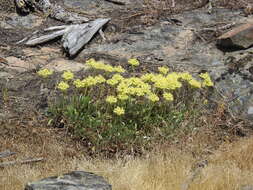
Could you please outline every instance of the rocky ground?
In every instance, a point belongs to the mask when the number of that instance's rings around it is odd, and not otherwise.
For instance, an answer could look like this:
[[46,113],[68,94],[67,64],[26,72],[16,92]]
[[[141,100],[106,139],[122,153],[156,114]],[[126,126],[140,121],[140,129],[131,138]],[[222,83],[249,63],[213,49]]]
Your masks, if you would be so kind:
[[[10,148],[15,151],[19,149],[15,144],[9,144],[9,138],[18,142],[25,141],[25,147],[33,141],[39,147],[38,154],[43,152],[46,156],[47,152],[38,144],[49,143],[46,139],[52,136],[58,142],[64,142],[64,153],[72,155],[72,150],[79,152],[84,149],[81,145],[76,148],[76,143],[62,138],[66,136],[65,131],[61,129],[52,129],[36,127],[45,124],[45,112],[50,102],[55,96],[55,90],[54,81],[60,80],[57,77],[48,81],[43,81],[35,73],[42,68],[49,68],[57,72],[71,70],[78,73],[85,69],[84,62],[90,57],[110,63],[126,64],[128,58],[136,57],[143,64],[150,66],[157,65],[167,65],[175,71],[188,71],[194,74],[204,71],[209,72],[215,83],[215,89],[218,93],[209,100],[227,104],[229,113],[239,123],[235,127],[241,126],[240,122],[253,123],[253,38],[249,35],[253,26],[252,21],[251,8],[252,0],[242,1],[233,0],[229,1],[214,1],[212,11],[208,7],[207,1],[191,0],[176,1],[175,7],[171,7],[173,1],[144,1],[124,0],[125,5],[118,5],[107,1],[81,0],[57,0],[51,1],[59,4],[70,11],[76,12],[91,19],[103,17],[112,18],[104,29],[106,41],[97,34],[92,40],[76,57],[71,59],[67,57],[62,50],[60,40],[34,47],[28,47],[15,43],[34,32],[47,27],[64,24],[37,13],[21,16],[16,13],[14,5],[7,0],[0,0],[1,5],[0,10],[0,122],[1,126],[0,135],[5,143],[1,146],[0,150]],[[217,38],[226,32],[246,23],[251,26],[248,30],[240,35],[232,35],[227,38],[229,43],[225,40],[217,40]],[[225,138],[225,134],[206,133],[204,137],[218,147],[220,138]],[[192,139],[186,139],[184,146]],[[202,144],[207,148],[210,144]],[[238,135],[245,136],[244,132]],[[72,147],[65,149],[67,145]]]
[[[99,17],[108,17],[113,18],[104,30],[107,39],[103,41],[99,34],[88,44],[78,56],[71,60],[62,52],[61,45],[59,41],[34,47],[25,47],[15,43],[37,30],[51,26],[59,25],[60,23],[37,13],[24,16],[17,15],[12,7],[1,11],[0,22],[0,73],[1,93],[0,120],[10,120],[24,115],[28,111],[30,117],[32,113],[36,114],[40,108],[46,107],[49,96],[49,89],[44,89],[35,73],[41,68],[50,68],[58,71],[69,70],[78,71],[82,70],[84,62],[89,58],[96,58],[110,63],[115,62],[124,64],[130,57],[136,57],[144,64],[148,65],[165,64],[176,70],[182,70],[197,73],[201,71],[208,71],[214,80],[220,97],[214,101],[225,101],[229,106],[232,115],[242,117],[251,120],[253,119],[253,107],[252,82],[253,78],[252,63],[252,48],[242,49],[233,52],[233,47],[221,50],[217,48],[216,38],[232,28],[241,24],[251,22],[252,16],[245,16],[245,4],[236,7],[232,1],[223,4],[217,2],[210,13],[205,2],[200,5],[197,1],[190,5],[186,1],[177,3],[173,10],[166,2],[161,9],[162,1],[159,5],[151,0],[148,4],[143,2],[138,3],[130,1],[125,1],[126,5],[118,5],[105,1],[91,1],[65,0],[56,2],[69,10],[74,11],[92,18]],[[188,5],[183,8],[183,4]],[[228,9],[232,7],[236,10]]]

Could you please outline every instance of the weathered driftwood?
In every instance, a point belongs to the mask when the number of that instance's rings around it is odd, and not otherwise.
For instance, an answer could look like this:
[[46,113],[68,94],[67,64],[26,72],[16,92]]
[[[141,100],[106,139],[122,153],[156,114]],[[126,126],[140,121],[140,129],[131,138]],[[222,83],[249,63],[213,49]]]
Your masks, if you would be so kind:
[[[75,55],[78,51],[82,49],[85,44],[87,44],[98,31],[101,35],[104,40],[105,38],[101,29],[105,24],[109,22],[110,18],[97,19],[93,21],[88,22],[89,20],[85,17],[80,16],[75,13],[68,12],[59,5],[51,4],[49,0],[41,0],[37,1],[33,0],[15,0],[17,4],[21,5],[18,8],[27,10],[27,7],[32,7],[39,10],[43,12],[52,18],[62,21],[66,23],[72,23],[71,25],[67,25],[51,27],[43,30],[43,34],[39,35],[37,31],[32,37],[27,37],[16,43],[18,44],[23,43],[29,46],[33,46],[44,43],[57,38],[63,36],[62,38],[63,46],[66,52],[71,56]],[[53,32],[50,34],[44,34],[51,31]],[[23,1],[23,3],[19,2]]]
[[28,159],[19,161],[14,161],[4,162],[0,163],[0,168],[3,167],[9,166],[17,164],[25,164],[37,162],[44,161],[44,158],[36,158],[32,159]]
[[97,19],[87,24],[75,25],[67,29],[67,30],[64,34],[62,40],[64,49],[68,51],[71,56],[76,54],[83,46],[89,42],[94,35],[96,33],[111,19]]
[[94,35],[96,33],[111,19],[97,19],[93,21],[88,23],[81,24],[57,26],[48,28],[44,30],[46,32],[51,31],[55,31],[55,32],[37,37],[37,34],[29,39],[28,40],[26,39],[25,45],[32,46],[38,45],[54,39],[58,37],[63,36],[62,39],[64,49],[68,52],[70,56],[72,56],[76,54],[83,46],[89,42]]
[[2,158],[10,156],[16,154],[15,152],[11,152],[10,150],[5,150],[7,151],[0,152],[0,158]]
[[32,46],[40,44],[54,39],[58,37],[63,35],[65,31],[66,30],[63,30],[55,32],[54,33],[38,37],[38,38],[31,39],[26,42],[25,44],[29,46]]

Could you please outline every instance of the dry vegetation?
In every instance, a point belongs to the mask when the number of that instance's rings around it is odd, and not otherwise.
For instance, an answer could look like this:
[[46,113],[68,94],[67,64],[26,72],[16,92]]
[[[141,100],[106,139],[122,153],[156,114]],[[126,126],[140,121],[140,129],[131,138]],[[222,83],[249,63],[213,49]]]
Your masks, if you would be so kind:
[[[85,151],[81,145],[73,141],[55,129],[40,127],[29,127],[25,128],[16,129],[14,133],[0,137],[1,144],[0,150],[10,149],[19,153],[6,159],[2,161],[23,159],[29,157],[45,157],[47,161],[38,163],[26,165],[16,165],[0,169],[0,190],[22,190],[27,182],[54,175],[59,175],[72,170],[81,170],[90,171],[103,176],[110,182],[115,190],[133,190],[137,189],[142,190],[182,190],[182,184],[189,183],[189,190],[218,190],[237,189],[242,186],[252,184],[253,176],[253,138],[236,139],[232,136],[216,150],[212,150],[212,146],[218,147],[217,143],[217,138],[209,131],[201,132],[187,139],[180,139],[185,142],[177,146],[167,146],[160,149],[162,150],[148,153],[141,157],[126,156],[122,158],[107,159],[103,158],[91,158],[85,155]],[[193,166],[202,159],[208,159],[208,165],[204,168],[201,171],[191,183],[189,180]],[[228,142],[233,138],[234,143]],[[27,135],[23,132],[27,130]]]

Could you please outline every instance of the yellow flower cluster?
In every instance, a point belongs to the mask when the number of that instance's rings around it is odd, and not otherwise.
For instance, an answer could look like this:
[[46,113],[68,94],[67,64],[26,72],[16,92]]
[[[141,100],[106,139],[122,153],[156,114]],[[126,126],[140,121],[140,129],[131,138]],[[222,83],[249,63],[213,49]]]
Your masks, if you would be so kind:
[[[151,73],[145,74],[141,76],[141,80],[145,82],[152,82],[154,87],[164,90],[175,90],[182,87],[182,83],[180,81],[182,80],[188,82],[188,84],[195,88],[201,88],[201,83],[192,77],[192,75],[186,72],[178,72],[180,73],[173,72],[166,75],[167,71],[165,68],[162,68],[160,67],[159,71],[164,74],[155,74]],[[204,85],[207,86],[212,84],[209,76],[204,75],[201,75],[203,79],[204,76]]]
[[129,58],[128,62],[130,65],[135,66],[139,66],[140,64],[138,60],[134,58],[130,59]]
[[124,108],[117,106],[119,107],[117,107],[112,111],[116,114],[119,115],[123,115],[125,112]]
[[44,78],[46,78],[54,73],[52,72],[54,71],[47,69],[42,69],[36,73],[38,74],[38,75]]
[[92,68],[99,70],[103,70],[109,72],[114,72],[123,73],[125,72],[125,68],[124,70],[121,66],[116,66],[114,67],[110,65],[106,64],[104,64],[104,63],[100,61],[95,61],[94,59],[90,59],[86,61],[86,64],[90,66]]
[[163,74],[166,75],[168,72],[169,70],[170,69],[164,66],[162,67],[158,67],[158,71]]
[[197,88],[201,88],[201,83],[198,81],[194,79],[190,80],[187,82],[193,87]]
[[182,72],[184,73],[179,73],[179,75],[180,79],[181,79],[188,82],[192,87],[197,88],[201,88],[201,83],[192,77],[192,75],[187,72]]
[[124,94],[118,94],[117,98],[120,100],[126,100],[130,97],[128,95]]
[[93,86],[97,84],[100,84],[105,82],[107,80],[101,75],[97,75],[99,76],[91,77],[93,76],[88,76],[88,77],[83,79],[83,80],[78,79],[74,81],[74,84],[76,88],[83,88]]
[[68,83],[67,83],[63,81],[62,81],[58,84],[57,88],[63,91],[66,91],[69,87]]
[[112,86],[116,85],[117,84],[124,79],[120,74],[114,74],[112,78],[107,80],[106,83]]
[[107,96],[106,101],[107,102],[111,104],[117,103],[117,98],[114,96]]
[[148,73],[146,74],[145,74],[140,77],[142,81],[147,82],[151,82],[153,79],[154,77],[155,79],[156,75],[152,73]]
[[118,93],[122,95],[130,95],[143,96],[151,93],[151,86],[148,84],[144,82],[139,78],[135,77],[130,77],[132,78],[127,78],[121,81],[120,82],[116,88]]
[[202,86],[206,87],[204,86],[210,87],[214,85],[208,73],[201,73],[199,76],[203,79],[205,80],[202,82]]
[[165,92],[163,95],[164,99],[168,101],[173,101],[174,99],[173,95],[171,93]]
[[[118,115],[122,115],[125,114],[125,110],[121,107],[118,106],[124,101],[132,98],[138,101],[137,97],[144,97],[152,102],[157,102],[161,100],[170,102],[174,101],[173,91],[178,89],[182,87],[186,83],[194,88],[209,87],[214,85],[208,73],[203,73],[198,76],[203,80],[201,82],[195,79],[192,75],[187,72],[169,72],[169,68],[165,67],[158,67],[159,73],[150,73],[144,74],[139,77],[134,77],[124,78],[120,73],[126,72],[121,66],[115,67],[105,64],[102,62],[98,62],[93,59],[89,59],[86,64],[95,69],[102,70],[109,72],[113,72],[110,78],[105,78],[101,75],[93,76],[87,76],[86,78],[74,80],[73,84],[77,88],[84,88],[94,86],[103,83],[114,87],[109,87],[109,88],[115,96],[110,95],[106,97],[105,101],[109,104],[113,104],[116,108],[114,108],[113,112]],[[65,71],[62,75],[62,77],[66,82],[62,81],[58,84],[57,88],[65,92],[69,87],[69,85],[66,81],[71,80],[74,78],[74,74],[69,71]],[[46,77],[53,72],[45,69],[38,72],[40,76]],[[136,59],[129,59],[128,63],[133,66],[137,66],[141,63]]]
[[159,101],[159,97],[155,94],[153,93],[151,93],[148,95],[148,99],[153,102],[155,102]]
[[178,74],[180,79],[187,81],[189,81],[193,79],[192,75],[187,72],[183,72]]
[[174,90],[181,87],[182,85],[180,81],[178,79],[180,78],[178,74],[174,72],[172,73],[170,73],[166,76],[162,76],[164,75],[159,74],[152,78],[151,80],[154,84],[154,87],[165,90]]
[[70,71],[64,71],[63,75],[62,73],[62,78],[66,80],[70,80],[74,78],[74,74]]

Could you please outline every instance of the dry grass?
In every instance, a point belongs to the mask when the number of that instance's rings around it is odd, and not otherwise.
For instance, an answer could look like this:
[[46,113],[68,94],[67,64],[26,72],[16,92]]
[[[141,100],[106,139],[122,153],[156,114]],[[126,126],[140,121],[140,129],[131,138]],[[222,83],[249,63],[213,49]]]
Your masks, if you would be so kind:
[[[27,182],[54,175],[58,175],[73,170],[81,170],[90,171],[103,176],[110,182],[115,190],[177,190],[181,190],[183,184],[189,182],[189,190],[228,190],[238,189],[243,185],[252,184],[253,178],[253,138],[243,139],[233,143],[225,143],[217,150],[207,158],[209,162],[208,166],[202,169],[199,175],[190,183],[188,177],[192,175],[191,171],[192,167],[197,161],[189,151],[185,152],[175,148],[169,148],[147,154],[142,158],[134,158],[130,156],[123,159],[120,158],[111,160],[101,159],[89,159],[85,156],[81,146],[67,139],[63,139],[53,135],[55,129],[39,128],[23,129],[21,128],[19,132],[17,129],[15,134],[9,134],[8,137],[0,137],[1,144],[0,151],[8,149],[18,152],[17,155],[1,160],[4,161],[32,157],[40,157],[42,156],[46,158],[46,162],[27,165],[16,165],[0,169],[0,190],[22,190]],[[29,131],[29,136],[20,133],[22,130]],[[204,148],[203,146],[194,144],[194,147]]]

